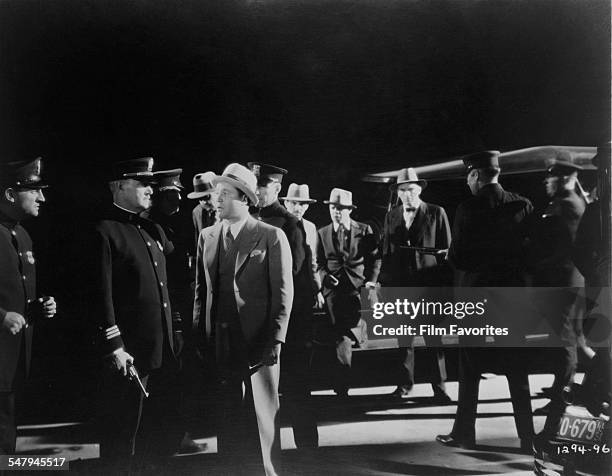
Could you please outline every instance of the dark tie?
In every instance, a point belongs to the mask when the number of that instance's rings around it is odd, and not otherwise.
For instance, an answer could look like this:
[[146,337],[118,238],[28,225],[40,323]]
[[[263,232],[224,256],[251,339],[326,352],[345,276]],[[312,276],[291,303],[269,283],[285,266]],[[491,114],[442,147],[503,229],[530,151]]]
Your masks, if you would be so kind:
[[228,227],[227,231],[224,238],[224,243],[225,251],[226,251],[230,250],[233,245],[235,240],[231,232],[231,229]]
[[414,207],[406,207],[405,210],[407,212],[415,212],[416,210],[416,208]]
[[339,248],[339,251],[344,251],[345,249],[345,227],[341,224],[340,223],[337,232],[337,236]]

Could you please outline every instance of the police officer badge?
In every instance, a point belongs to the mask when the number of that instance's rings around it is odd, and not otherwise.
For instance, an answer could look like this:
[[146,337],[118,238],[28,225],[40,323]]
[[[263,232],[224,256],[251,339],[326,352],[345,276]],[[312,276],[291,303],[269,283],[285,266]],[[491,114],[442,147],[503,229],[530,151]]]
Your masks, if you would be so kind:
[[35,262],[35,260],[32,251],[27,251],[26,254],[26,258],[29,263],[33,265]]

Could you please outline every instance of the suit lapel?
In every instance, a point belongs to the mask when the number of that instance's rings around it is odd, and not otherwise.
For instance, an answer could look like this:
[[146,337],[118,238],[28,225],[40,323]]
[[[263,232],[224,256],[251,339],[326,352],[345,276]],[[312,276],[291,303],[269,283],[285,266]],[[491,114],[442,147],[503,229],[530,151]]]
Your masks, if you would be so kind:
[[325,250],[327,254],[327,250],[335,250],[335,246],[333,242],[332,232],[333,228],[333,224],[329,224],[321,229],[321,233],[322,237],[321,238],[324,246],[324,250]]
[[206,237],[205,246],[205,261],[208,271],[213,289],[216,284],[218,265],[217,266],[218,258],[218,251],[220,244],[220,239],[222,227],[221,221],[210,229]]
[[261,237],[261,231],[259,226],[259,222],[250,216],[249,217],[240,233],[237,256],[235,267],[235,275],[237,278],[251,251],[255,248]]

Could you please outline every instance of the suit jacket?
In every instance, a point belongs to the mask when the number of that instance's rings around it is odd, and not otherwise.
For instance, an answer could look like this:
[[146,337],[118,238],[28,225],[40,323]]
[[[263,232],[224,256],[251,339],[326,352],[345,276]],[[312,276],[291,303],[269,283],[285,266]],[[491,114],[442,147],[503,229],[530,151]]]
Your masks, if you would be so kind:
[[[268,342],[284,342],[293,300],[293,286],[291,253],[287,239],[282,230],[249,217],[240,233],[247,233],[240,241],[235,267],[234,289],[242,333],[251,350]],[[194,328],[198,329],[201,320],[205,320],[205,332],[208,339],[212,336],[217,316],[213,314],[218,272],[218,252],[222,239],[222,222],[202,230],[198,243],[194,311]]]
[[[379,274],[381,262],[379,254],[378,241],[370,226],[366,224],[351,220],[349,250],[340,252],[336,249],[333,238],[333,227],[331,223],[318,231],[319,238],[317,248],[317,267],[322,283],[325,283],[325,279],[328,274],[332,274],[337,277],[345,276],[356,290],[363,286],[368,281],[376,282]],[[325,297],[333,290],[323,285],[323,293]]]
[[165,254],[172,252],[172,245],[159,225],[114,206],[107,213],[105,219],[98,222],[90,242],[92,256],[91,267],[90,311],[100,332],[103,353],[108,354],[121,347],[134,356],[137,369],[146,371],[160,367],[162,363],[163,343],[167,340],[172,350],[173,342],[171,312],[168,290]]
[[523,243],[526,234],[525,219],[533,212],[533,206],[529,200],[517,194],[505,191],[500,184],[490,184],[481,188],[477,195],[460,204],[457,209],[453,226],[452,241],[449,252],[449,259],[455,268],[465,273],[460,284],[464,286],[521,286],[525,284],[526,259]]
[[398,286],[407,285],[411,280],[410,276],[423,269],[437,266],[444,261],[444,256],[430,255],[400,248],[402,245],[406,245],[409,240],[411,246],[444,249],[448,249],[451,241],[450,225],[446,214],[443,208],[426,202],[421,202],[415,213],[414,219],[409,230],[406,230],[402,204],[395,207],[388,212],[384,220],[382,251],[382,266],[379,281],[385,286]]
[[312,278],[314,282],[316,292],[320,290],[321,286],[320,277],[317,271],[317,267],[316,256],[317,251],[318,235],[317,230],[315,224],[303,218],[302,223],[305,231],[306,239],[306,244],[308,245],[311,255],[311,260]]
[[[31,325],[33,318],[30,303],[36,299],[36,278],[35,261],[32,249],[32,242],[28,232],[18,223],[1,213],[0,215],[0,322],[2,322],[7,312],[16,312],[22,315]],[[33,326],[30,325],[15,336],[0,327],[0,392],[12,391],[21,351],[24,345],[26,372],[29,367]]]

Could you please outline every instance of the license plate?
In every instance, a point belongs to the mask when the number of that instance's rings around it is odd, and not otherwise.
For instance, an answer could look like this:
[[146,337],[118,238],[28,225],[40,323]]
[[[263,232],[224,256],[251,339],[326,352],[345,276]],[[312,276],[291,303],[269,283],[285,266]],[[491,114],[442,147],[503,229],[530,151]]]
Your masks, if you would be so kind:
[[602,419],[580,417],[566,413],[561,419],[558,432],[558,438],[576,442],[595,443],[599,443],[602,438],[605,423]]

